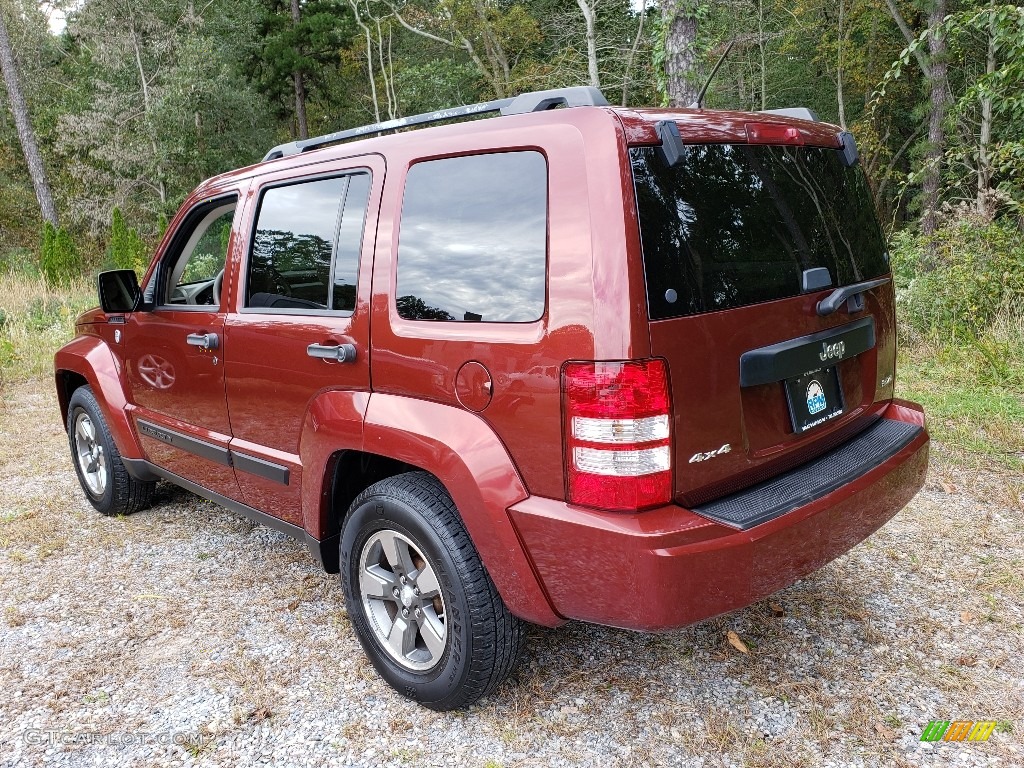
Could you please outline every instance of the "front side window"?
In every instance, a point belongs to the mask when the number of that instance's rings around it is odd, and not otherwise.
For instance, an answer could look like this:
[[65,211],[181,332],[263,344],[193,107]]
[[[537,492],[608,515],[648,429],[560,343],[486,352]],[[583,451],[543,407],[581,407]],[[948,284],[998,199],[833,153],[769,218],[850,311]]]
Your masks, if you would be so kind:
[[532,322],[543,316],[546,289],[547,197],[547,166],[544,156],[535,150],[440,159],[418,163],[408,173],[403,202],[398,251],[396,304],[399,315],[406,319],[481,322]]
[[171,256],[162,304],[177,305],[219,305],[219,277],[224,270],[235,209],[235,201],[231,200],[218,204],[206,205],[196,212],[183,227],[176,241],[181,244],[176,256]]
[[355,287],[370,180],[369,174],[361,173],[270,188],[264,194],[260,205],[251,249],[246,286],[246,306],[250,308],[336,310],[351,312],[355,306]]

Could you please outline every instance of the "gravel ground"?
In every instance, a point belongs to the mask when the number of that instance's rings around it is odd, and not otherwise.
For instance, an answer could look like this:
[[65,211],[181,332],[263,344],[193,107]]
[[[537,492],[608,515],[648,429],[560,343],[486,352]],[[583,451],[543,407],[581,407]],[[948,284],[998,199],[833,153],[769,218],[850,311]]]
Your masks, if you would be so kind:
[[[377,678],[351,632],[336,577],[320,573],[301,544],[163,483],[154,508],[126,518],[104,519],[90,508],[77,485],[48,381],[6,387],[0,419],[0,614],[0,766],[450,766],[673,765],[700,766],[1024,766],[1024,534],[1021,478],[962,468],[937,445],[927,487],[904,512],[870,540],[814,575],[756,606],[659,637],[572,623],[558,630],[534,629],[517,673],[493,695],[466,712],[442,714],[422,709],[395,694]],[[987,743],[921,743],[918,737],[930,719],[998,720],[1000,725]],[[730,629],[749,647],[744,655],[726,640]]]

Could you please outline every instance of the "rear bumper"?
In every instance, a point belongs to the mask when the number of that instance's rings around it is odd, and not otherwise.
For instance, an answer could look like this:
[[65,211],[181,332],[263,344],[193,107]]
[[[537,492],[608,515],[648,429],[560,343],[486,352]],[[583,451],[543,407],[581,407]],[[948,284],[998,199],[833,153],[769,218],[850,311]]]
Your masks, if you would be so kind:
[[923,484],[927,468],[929,439],[920,407],[909,403],[893,402],[883,417],[923,427],[918,434],[889,458],[841,486],[768,522],[740,531],[673,505],[632,515],[598,512],[539,497],[530,497],[508,510],[555,610],[563,617],[637,630],[658,631],[680,627],[748,605],[786,587],[852,548],[888,521],[911,500]]

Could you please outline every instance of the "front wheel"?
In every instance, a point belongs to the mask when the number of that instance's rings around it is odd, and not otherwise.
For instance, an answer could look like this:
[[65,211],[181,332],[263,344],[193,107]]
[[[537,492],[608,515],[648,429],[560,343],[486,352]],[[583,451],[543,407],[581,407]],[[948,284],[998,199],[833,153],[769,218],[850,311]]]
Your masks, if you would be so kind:
[[340,546],[341,574],[349,615],[364,650],[379,673],[396,691],[434,710],[449,710],[467,706],[492,691],[510,672],[523,642],[523,623],[509,613],[480,560],[451,499],[438,480],[425,472],[412,472],[383,480],[367,488],[352,504],[343,528]]
[[69,401],[67,421],[67,429],[74,467],[82,488],[91,504],[104,515],[128,514],[150,505],[155,486],[153,482],[136,480],[127,472],[96,399],[90,388],[83,386],[75,390]]

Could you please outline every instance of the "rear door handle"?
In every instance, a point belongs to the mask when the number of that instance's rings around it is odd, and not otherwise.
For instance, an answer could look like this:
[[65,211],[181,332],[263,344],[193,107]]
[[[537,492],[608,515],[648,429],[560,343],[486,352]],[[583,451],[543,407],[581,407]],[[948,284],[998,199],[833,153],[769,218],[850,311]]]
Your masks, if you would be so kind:
[[353,344],[347,343],[335,345],[326,345],[313,343],[307,347],[307,354],[311,357],[345,363],[346,362],[354,362],[357,354],[356,348]]
[[187,335],[186,340],[187,344],[193,346],[208,350],[217,349],[219,346],[219,336],[215,333],[208,333],[202,334],[194,333]]

